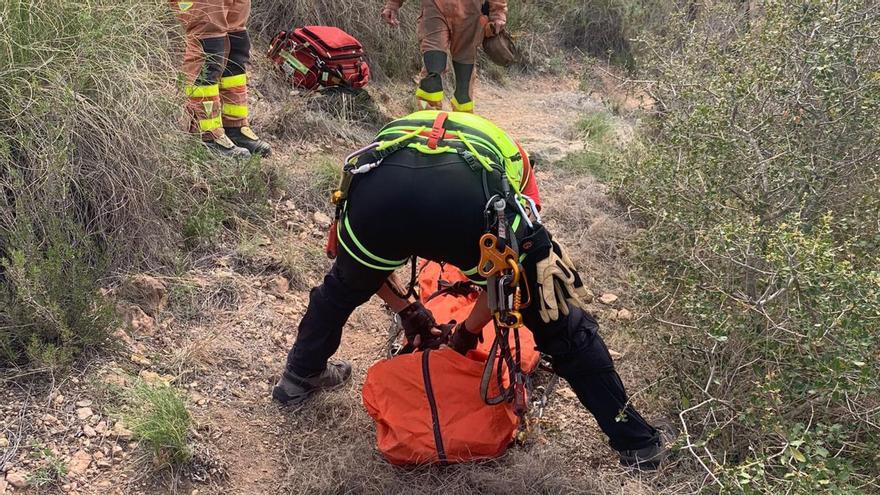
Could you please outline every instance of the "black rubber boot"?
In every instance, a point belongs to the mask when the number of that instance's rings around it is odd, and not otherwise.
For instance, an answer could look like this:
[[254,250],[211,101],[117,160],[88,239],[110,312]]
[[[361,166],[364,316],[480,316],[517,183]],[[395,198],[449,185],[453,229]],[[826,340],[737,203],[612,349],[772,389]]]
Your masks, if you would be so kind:
[[352,369],[350,363],[343,361],[330,361],[323,372],[311,377],[301,377],[289,370],[285,370],[282,376],[273,389],[272,395],[274,399],[285,405],[297,406],[304,402],[317,392],[323,390],[331,390],[341,387],[350,379]]
[[246,159],[250,157],[251,153],[247,148],[237,146],[228,136],[224,135],[209,141],[203,141],[204,145],[213,152],[219,155],[226,157],[238,159]]
[[269,157],[271,154],[271,148],[269,144],[259,138],[250,127],[225,127],[225,132],[235,145],[248,150],[252,154],[258,154],[264,157]]

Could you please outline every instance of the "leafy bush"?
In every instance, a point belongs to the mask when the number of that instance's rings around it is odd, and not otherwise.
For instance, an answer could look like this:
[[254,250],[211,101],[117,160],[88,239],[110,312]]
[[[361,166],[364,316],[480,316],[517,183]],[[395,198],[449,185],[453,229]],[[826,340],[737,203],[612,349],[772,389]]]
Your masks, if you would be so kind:
[[55,364],[70,360],[80,349],[102,342],[109,324],[105,303],[98,295],[98,281],[115,271],[157,263],[174,255],[182,231],[207,237],[217,225],[215,219],[240,214],[264,195],[266,180],[251,169],[227,168],[214,163],[195,139],[173,129],[182,112],[182,93],[174,91],[178,60],[169,50],[183,42],[172,35],[177,24],[166,4],[129,1],[8,0],[0,4],[0,143],[0,304],[0,363],[21,362],[24,357]]
[[177,466],[188,463],[192,457],[192,450],[189,443],[189,437],[192,420],[183,398],[177,390],[169,386],[163,385],[152,386],[144,383],[140,383],[127,392],[127,404],[124,411],[124,420],[142,446],[152,454],[154,463],[157,467]]
[[618,191],[647,221],[641,247],[654,318],[663,324],[661,336],[674,344],[665,360],[673,365],[688,457],[699,462],[710,480],[734,493],[863,493],[877,488],[880,460],[880,378],[877,374],[880,319],[880,136],[876,124],[880,109],[880,52],[877,48],[880,13],[872,1],[832,2],[783,0],[763,2],[765,11],[744,16],[735,4],[707,4],[696,20],[670,27],[666,37],[652,40],[657,58],[645,62],[655,83],[651,90],[661,112],[651,132],[619,164]]

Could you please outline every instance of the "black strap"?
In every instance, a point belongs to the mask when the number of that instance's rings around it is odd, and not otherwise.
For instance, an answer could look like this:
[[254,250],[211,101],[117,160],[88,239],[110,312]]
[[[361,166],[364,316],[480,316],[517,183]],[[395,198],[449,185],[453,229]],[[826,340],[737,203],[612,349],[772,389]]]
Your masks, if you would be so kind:
[[445,466],[447,463],[447,458],[442,437],[437,407],[431,382],[430,376],[429,359],[430,349],[423,352],[422,361],[422,368],[425,390],[428,400],[431,412],[434,438],[440,464]]

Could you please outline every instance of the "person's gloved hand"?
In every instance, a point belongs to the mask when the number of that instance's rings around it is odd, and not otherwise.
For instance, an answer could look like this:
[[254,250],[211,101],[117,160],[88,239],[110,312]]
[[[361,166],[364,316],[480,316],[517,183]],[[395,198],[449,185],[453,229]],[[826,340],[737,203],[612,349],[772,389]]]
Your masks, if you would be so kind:
[[389,3],[384,6],[381,15],[384,20],[388,25],[396,27],[400,24],[398,17],[399,12],[399,8],[395,5]]
[[442,330],[438,328],[432,313],[418,300],[409,305],[399,312],[400,317],[406,341],[406,347],[413,349],[419,349],[425,342],[438,336],[442,335]]
[[[448,346],[460,354],[464,355],[469,351],[476,348],[478,342],[483,342],[482,332],[478,333],[473,333],[465,327],[465,321],[455,326],[454,332],[449,340]],[[451,324],[455,323],[453,320]]]
[[554,241],[543,226],[538,225],[534,232],[523,240],[521,244],[523,250],[526,254],[526,262],[535,265],[535,283],[539,305],[539,315],[545,323],[556,320],[562,315],[569,315],[569,305],[583,308],[586,302],[592,300],[591,294],[585,287],[570,258],[561,246]]

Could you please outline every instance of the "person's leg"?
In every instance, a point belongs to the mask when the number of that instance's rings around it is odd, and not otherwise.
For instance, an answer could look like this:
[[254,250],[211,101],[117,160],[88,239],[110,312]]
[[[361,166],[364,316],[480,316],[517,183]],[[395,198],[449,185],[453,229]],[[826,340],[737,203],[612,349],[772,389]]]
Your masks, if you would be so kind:
[[325,368],[330,357],[334,355],[340,345],[343,326],[353,311],[368,300],[381,286],[391,272],[369,268],[356,261],[344,250],[340,250],[336,261],[321,285],[311,290],[307,311],[300,322],[296,340],[288,355],[286,369],[302,377],[313,376],[322,372]]
[[456,84],[452,105],[455,111],[474,112],[473,90],[476,74],[475,64],[477,55],[477,48],[483,39],[483,28],[481,8],[482,4],[481,0],[465,0],[456,2],[456,11],[449,16],[455,15],[455,20],[450,20],[451,25],[450,47]]
[[446,69],[450,38],[450,29],[435,0],[423,0],[421,13],[418,26],[418,35],[423,61],[423,68],[419,85],[416,91],[416,98],[419,109],[442,109],[443,92],[442,75]]
[[246,68],[249,62],[251,45],[246,26],[250,11],[251,0],[225,0],[229,47],[228,60],[220,82],[220,95],[222,103],[222,120],[226,133],[236,145],[246,148],[252,153],[268,156],[272,150],[268,144],[258,138],[249,126],[248,121],[247,73]]
[[245,150],[235,147],[226,137],[222,126],[221,107],[219,84],[226,62],[227,28],[223,0],[207,0],[203,2],[171,1],[171,5],[186,32],[186,44],[182,69],[186,78],[185,92],[187,97],[187,110],[191,118],[190,130],[201,135],[202,139],[219,151],[232,155],[247,154]]
[[658,444],[660,434],[635,409],[630,403],[623,384],[614,368],[614,364],[604,342],[599,334],[597,321],[587,312],[572,306],[569,315],[545,324],[538,314],[538,305],[534,304],[525,310],[523,315],[526,326],[533,331],[538,349],[551,357],[555,372],[569,383],[583,405],[592,413],[603,432],[609,437],[611,447],[620,452],[640,449]]

